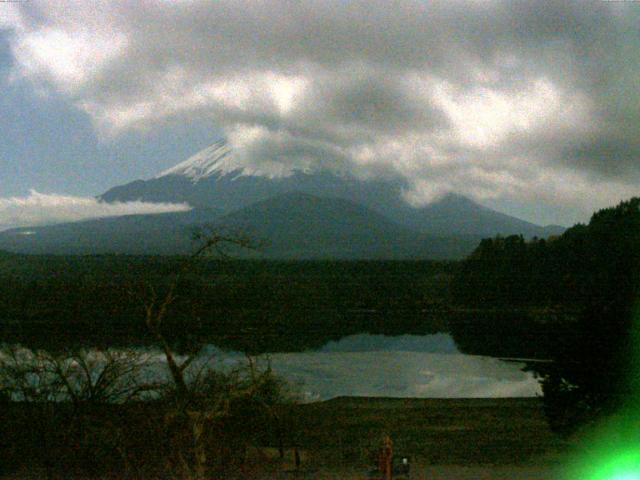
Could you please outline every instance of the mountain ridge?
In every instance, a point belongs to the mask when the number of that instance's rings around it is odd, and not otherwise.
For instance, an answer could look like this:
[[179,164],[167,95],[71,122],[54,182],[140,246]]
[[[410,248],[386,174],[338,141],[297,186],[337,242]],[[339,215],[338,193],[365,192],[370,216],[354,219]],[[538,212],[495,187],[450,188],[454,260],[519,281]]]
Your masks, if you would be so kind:
[[283,168],[278,172],[267,172],[257,167],[246,167],[236,162],[229,146],[222,140],[151,178],[113,187],[97,198],[105,202],[134,201],[188,203],[194,208],[186,212],[115,217],[41,227],[33,227],[0,232],[0,249],[24,253],[91,253],[163,254],[188,253],[195,247],[191,241],[192,231],[200,227],[249,231],[256,240],[265,240],[268,245],[260,255],[270,258],[303,259],[455,259],[470,254],[483,237],[518,234],[528,238],[549,236],[565,230],[557,227],[547,228],[495,211],[459,194],[450,193],[423,207],[411,206],[402,196],[408,185],[400,179],[379,178],[361,179],[354,175],[325,168],[307,169]]
[[250,205],[287,192],[298,191],[321,197],[343,198],[371,209],[393,221],[408,228],[433,235],[482,235],[486,236],[520,234],[526,237],[544,237],[561,233],[565,228],[553,226],[544,227],[491,209],[459,194],[450,193],[431,203],[420,207],[411,206],[402,196],[407,187],[406,182],[398,179],[360,179],[353,175],[324,168],[302,170],[293,168],[274,176],[265,176],[260,169],[250,169],[234,162],[232,152],[226,143],[218,142],[149,180],[139,180],[110,189],[98,198],[107,202],[140,200],[156,202],[186,202],[196,208],[216,207],[224,213],[230,213]]
[[211,209],[194,209],[190,211],[148,215],[131,215],[89,220],[41,227],[21,228],[0,232],[0,249],[19,253],[90,254],[188,254],[196,247],[191,238],[194,231],[203,227],[236,235],[247,236],[259,242],[265,240],[265,247],[257,251],[233,250],[233,256],[296,260],[309,259],[393,260],[454,259],[461,258],[471,252],[482,237],[470,236],[437,237],[414,231],[396,224],[370,209],[344,199],[320,197],[298,192],[289,192],[250,205],[230,214],[222,215]]

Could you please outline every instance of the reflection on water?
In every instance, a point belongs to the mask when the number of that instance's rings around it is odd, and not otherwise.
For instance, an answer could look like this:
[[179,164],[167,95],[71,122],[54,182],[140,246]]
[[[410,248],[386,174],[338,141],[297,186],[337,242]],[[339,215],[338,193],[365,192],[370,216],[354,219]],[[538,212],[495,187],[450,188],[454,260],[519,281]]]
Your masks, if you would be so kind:
[[432,353],[460,353],[455,343],[450,335],[446,334],[420,335],[401,335],[393,336],[366,334],[358,334],[346,336],[337,341],[330,341],[318,350],[321,352],[364,352],[387,351],[421,352]]
[[532,375],[521,371],[516,366],[485,357],[474,357],[458,354],[435,354],[416,352],[347,352],[343,353],[282,354],[272,356],[272,365],[275,371],[300,387],[305,397],[309,399],[326,399],[341,395],[392,397],[449,398],[473,398],[534,396],[540,393],[539,385]]
[[[442,334],[421,336],[415,335],[390,336],[359,334],[345,337],[338,341],[332,341],[315,351],[266,354],[257,357],[258,364],[265,365],[269,363],[275,372],[287,380],[305,401],[323,400],[338,396],[410,397],[423,398],[483,398],[535,396],[541,393],[538,383],[531,373],[521,371],[521,365],[503,362],[495,358],[465,355],[460,353],[449,335]],[[193,371],[206,367],[229,369],[245,365],[246,357],[238,352],[223,351],[212,345],[207,345],[192,366]],[[169,380],[161,351],[145,350],[149,364],[145,377]]]
[[356,396],[437,398],[483,398],[535,396],[541,393],[538,383],[531,373],[521,371],[521,365],[503,362],[495,358],[472,356],[459,353],[451,337],[444,334],[423,336],[407,335],[394,337],[361,334],[346,337],[336,342],[330,342],[317,351],[298,353],[282,353],[269,355],[269,359],[274,370],[294,384],[306,400],[321,400],[343,395]]

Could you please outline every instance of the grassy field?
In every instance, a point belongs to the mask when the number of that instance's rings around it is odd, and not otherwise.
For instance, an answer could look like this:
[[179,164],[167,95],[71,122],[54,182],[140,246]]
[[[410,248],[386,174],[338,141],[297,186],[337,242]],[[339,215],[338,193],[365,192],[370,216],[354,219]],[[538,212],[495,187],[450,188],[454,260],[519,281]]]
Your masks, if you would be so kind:
[[563,442],[548,429],[540,400],[535,398],[511,399],[400,399],[343,397],[323,402],[299,406],[297,415],[301,446],[341,461],[366,464],[367,454],[373,455],[384,435],[389,435],[393,440],[397,453],[410,456],[426,464],[508,464],[525,462],[534,457],[557,451],[563,447]]
[[567,444],[548,429],[539,399],[413,399],[349,398],[345,397],[296,407],[298,441],[303,453],[304,474],[300,478],[366,478],[366,473],[375,463],[375,455],[384,435],[392,437],[395,454],[411,457],[412,478],[447,479],[549,479],[560,466]]
[[[248,452],[249,464],[262,465],[254,473],[240,478],[364,479],[375,464],[375,455],[384,435],[389,435],[394,443],[394,453],[411,458],[411,479],[552,479],[562,463],[567,444],[550,432],[547,426],[539,399],[398,399],[345,397],[322,402],[294,406],[283,463],[278,460],[277,445],[267,439]],[[37,478],[44,473],[35,461],[6,471],[0,478]],[[301,470],[293,472],[293,445],[298,445],[301,459]]]

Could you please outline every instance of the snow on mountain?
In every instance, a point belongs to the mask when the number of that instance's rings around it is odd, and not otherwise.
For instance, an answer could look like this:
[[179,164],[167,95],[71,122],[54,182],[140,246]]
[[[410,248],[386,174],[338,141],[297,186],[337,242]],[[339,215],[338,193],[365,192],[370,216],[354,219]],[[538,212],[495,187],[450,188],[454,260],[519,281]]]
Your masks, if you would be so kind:
[[214,209],[222,215],[230,214],[253,204],[286,194],[295,192],[322,198],[342,199],[364,207],[385,217],[392,222],[415,231],[443,237],[454,235],[486,236],[520,234],[526,237],[543,237],[563,231],[561,227],[548,229],[490,209],[460,195],[450,194],[428,205],[415,207],[406,202],[402,194],[407,184],[402,179],[376,178],[363,179],[328,167],[304,165],[254,158],[244,151],[232,151],[232,146],[223,139],[149,180],[137,180],[127,184],[114,187],[98,198],[106,202],[120,202],[133,201],[187,203],[195,208]]
[[232,179],[245,176],[272,178],[289,176],[294,173],[294,169],[283,164],[276,164],[272,162],[268,164],[254,165],[242,164],[234,157],[232,147],[223,139],[200,151],[177,165],[163,171],[154,178],[158,179],[169,176],[179,176],[188,178],[194,184],[208,177],[219,177],[230,175]]
[[159,178],[171,175],[177,175],[189,178],[195,183],[204,178],[214,175],[234,171],[239,169],[230,160],[231,148],[225,140],[221,140],[208,147],[185,160],[157,175],[156,178]]

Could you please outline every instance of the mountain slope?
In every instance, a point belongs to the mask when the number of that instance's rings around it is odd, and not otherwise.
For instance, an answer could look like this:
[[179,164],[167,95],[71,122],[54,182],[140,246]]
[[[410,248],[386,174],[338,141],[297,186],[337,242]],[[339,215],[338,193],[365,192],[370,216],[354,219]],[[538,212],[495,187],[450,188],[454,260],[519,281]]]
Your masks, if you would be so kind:
[[200,224],[213,222],[220,216],[215,210],[195,209],[187,212],[121,216],[46,226],[14,229],[0,232],[0,249],[21,253],[50,254],[100,254],[107,253],[130,254],[165,254],[188,253],[194,248],[191,238],[194,227]]
[[402,181],[383,178],[363,180],[347,173],[321,169],[288,169],[282,164],[277,171],[239,165],[226,142],[220,141],[149,180],[141,180],[113,188],[99,198],[103,201],[187,202],[195,208],[189,212],[119,217],[34,228],[12,230],[0,233],[0,249],[28,253],[104,253],[163,254],[186,253],[192,250],[191,233],[195,227],[204,225],[244,232],[270,243],[260,255],[275,258],[342,258],[347,259],[460,258],[471,252],[482,237],[517,234],[542,237],[559,233],[562,229],[548,229],[486,208],[463,196],[450,194],[426,206],[416,208],[404,201],[403,192],[406,186]]
[[566,228],[558,226],[548,226],[542,227],[526,221],[496,211],[478,204],[466,197],[454,194],[449,194],[439,200],[419,209],[415,209],[412,215],[407,218],[406,225],[436,235],[444,235],[453,233],[460,234],[480,235],[486,237],[499,235],[521,234],[526,237],[531,237],[535,236],[543,238],[548,236],[561,234]]
[[433,235],[478,235],[485,236],[521,234],[527,237],[544,237],[562,232],[562,227],[548,229],[487,208],[459,195],[448,195],[433,203],[416,209],[404,200],[402,194],[406,186],[401,180],[378,179],[364,180],[343,172],[335,172],[325,169],[312,170],[286,169],[283,165],[278,172],[268,172],[242,166],[235,162],[230,148],[223,142],[219,142],[149,180],[140,180],[110,189],[99,198],[105,201],[119,201],[142,200],[156,202],[187,202],[197,208],[215,207],[224,213],[228,213],[275,196],[294,191],[316,196],[340,198],[359,204],[372,210],[403,226]]
[[256,238],[265,239],[268,243],[263,252],[270,257],[297,259],[308,258],[361,259],[441,258],[457,258],[472,251],[479,241],[479,237],[435,237],[414,231],[390,221],[374,211],[344,199],[320,197],[298,192],[291,192],[256,203],[220,218],[216,223],[233,231],[242,231]]
[[0,232],[0,249],[23,253],[88,254],[112,253],[125,254],[184,254],[193,251],[195,244],[190,240],[194,229],[205,226],[220,231],[242,234],[267,244],[259,252],[233,251],[233,255],[283,259],[450,259],[461,258],[471,252],[478,244],[480,237],[435,237],[395,224],[376,212],[344,199],[319,197],[297,192],[290,192],[258,202],[223,216],[212,210],[198,209],[186,212],[151,215],[135,215]]

